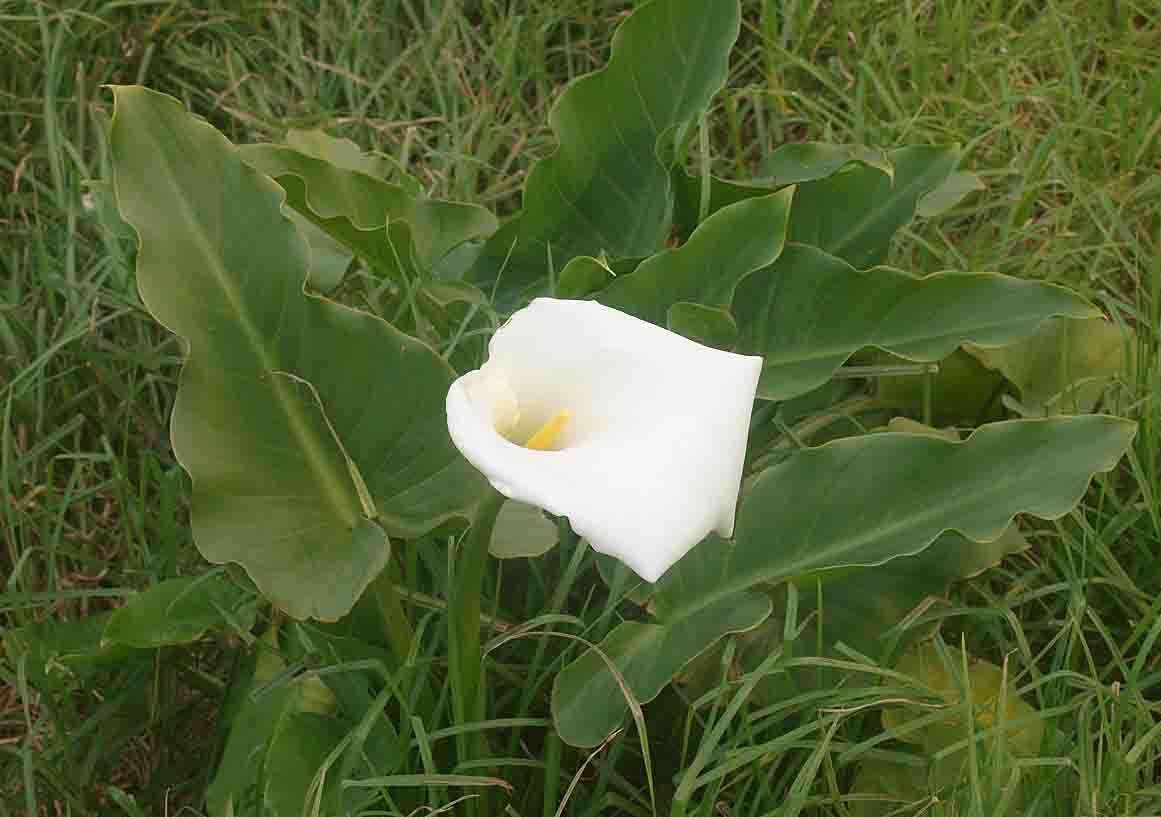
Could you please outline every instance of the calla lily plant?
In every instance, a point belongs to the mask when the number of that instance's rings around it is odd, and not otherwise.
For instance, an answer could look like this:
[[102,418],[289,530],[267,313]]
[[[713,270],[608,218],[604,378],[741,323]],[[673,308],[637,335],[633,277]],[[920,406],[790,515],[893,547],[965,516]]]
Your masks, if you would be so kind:
[[732,535],[749,425],[749,421],[763,359],[716,350],[596,302],[539,298],[517,312],[491,337],[487,362],[453,382],[447,396],[448,429],[455,445],[502,495],[568,518],[572,528],[598,551],[620,559],[646,581],[653,582],[710,532]]

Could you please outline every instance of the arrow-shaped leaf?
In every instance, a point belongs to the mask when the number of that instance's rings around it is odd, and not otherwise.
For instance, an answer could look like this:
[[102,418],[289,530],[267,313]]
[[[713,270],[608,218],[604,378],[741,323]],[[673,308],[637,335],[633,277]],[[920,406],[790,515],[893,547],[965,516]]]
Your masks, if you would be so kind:
[[775,263],[743,279],[735,295],[732,309],[741,331],[737,350],[765,357],[758,395],[769,400],[784,400],[822,385],[845,360],[861,348],[876,346],[913,361],[939,361],[966,342],[986,347],[1003,346],[1032,335],[1043,321],[1056,314],[1080,318],[1098,316],[1099,311],[1071,291],[1058,286],[987,273],[938,273],[921,278],[884,266],[860,272],[841,259],[811,246],[789,243]]
[[454,372],[429,348],[377,318],[303,293],[307,270],[305,243],[281,212],[284,190],[249,166],[219,132],[189,114],[172,98],[138,87],[118,87],[111,139],[118,207],[139,236],[137,277],[143,300],[157,319],[187,340],[190,353],[182,372],[172,422],[174,453],[193,477],[193,525],[196,544],[209,561],[242,563],[266,596],[294,616],[334,619],[344,614],[387,561],[387,532],[413,536],[450,517],[469,513],[480,493],[480,479],[455,450],[446,432],[443,402]]
[[737,2],[716,3],[711,11],[702,0],[656,0],[640,5],[616,32],[608,66],[571,84],[553,108],[548,119],[559,145],[555,153],[534,166],[525,185],[522,214],[491,239],[470,277],[490,284],[498,278],[503,288],[514,292],[546,278],[550,256],[558,269],[576,255],[640,256],[658,251],[667,235],[671,213],[669,168],[657,156],[661,142],[674,139],[710,101],[726,80],[729,52],[740,28]]

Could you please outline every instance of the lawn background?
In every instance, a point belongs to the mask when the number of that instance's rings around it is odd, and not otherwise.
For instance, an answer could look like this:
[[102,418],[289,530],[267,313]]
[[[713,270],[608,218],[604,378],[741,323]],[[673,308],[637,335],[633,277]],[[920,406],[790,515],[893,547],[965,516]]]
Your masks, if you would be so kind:
[[[105,134],[112,102],[102,83],[142,83],[177,96],[238,142],[278,139],[287,127],[321,127],[396,159],[437,196],[480,202],[502,215],[514,210],[528,166],[553,149],[546,113],[565,82],[605,63],[612,30],[630,3],[591,0],[129,2],[0,1],[0,627],[83,618],[156,581],[202,570],[186,524],[188,484],[167,447],[167,421],[179,360],[179,346],[139,306],[126,244],[103,231],[84,182],[109,174]],[[1118,410],[1142,421],[1131,461],[1092,492],[1079,513],[1034,535],[1034,549],[957,588],[951,605],[938,608],[946,639],[1001,663],[1052,724],[1051,753],[1021,770],[1041,797],[1018,807],[1035,814],[1141,815],[1161,813],[1158,635],[1161,631],[1161,535],[1157,342],[1161,300],[1161,5],[1156,0],[1021,2],[748,2],[729,84],[711,112],[713,171],[724,178],[759,174],[764,156],[787,141],[820,140],[880,146],[955,142],[987,186],[937,223],[919,223],[898,237],[891,263],[918,272],[946,269],[991,270],[1075,286],[1137,332],[1143,366]],[[214,723],[237,643],[212,641],[193,649],[160,650],[147,667],[115,668],[45,695],[30,687],[27,665],[0,655],[0,814],[169,814],[197,802],[220,738]],[[821,729],[734,775],[725,791],[708,788],[697,813],[712,814],[720,800],[737,814],[853,814],[839,798],[847,779]],[[595,761],[571,800],[569,814],[641,813],[645,774],[631,733]],[[993,815],[1002,806],[1012,770],[979,765],[959,794],[920,813]],[[545,693],[560,662],[506,667],[501,675],[535,718],[546,716]],[[585,755],[565,749],[545,756],[544,814],[550,814]],[[743,711],[722,740],[733,751],[772,740],[779,730]],[[653,747],[662,792],[685,757],[671,741]],[[810,707],[839,707],[859,692],[847,688]]]

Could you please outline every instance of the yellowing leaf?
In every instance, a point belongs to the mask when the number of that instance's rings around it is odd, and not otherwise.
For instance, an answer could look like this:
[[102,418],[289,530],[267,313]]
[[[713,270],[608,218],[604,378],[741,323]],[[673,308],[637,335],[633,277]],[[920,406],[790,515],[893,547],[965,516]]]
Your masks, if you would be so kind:
[[[967,655],[966,675],[963,671],[964,654],[957,650],[949,650],[950,664],[946,663],[932,642],[923,642],[906,653],[896,665],[898,671],[911,677],[924,688],[932,691],[946,709],[947,716],[914,731],[898,733],[898,739],[921,745],[926,753],[933,754],[970,737],[973,733],[1004,727],[1007,749],[1018,756],[1033,756],[1039,751],[1045,725],[1036,710],[1019,696],[1011,679],[1006,677],[1003,667]],[[884,727],[889,730],[900,730],[914,720],[931,714],[931,707],[901,707],[883,710]],[[965,689],[969,695],[972,724],[967,723],[968,711],[964,704]]]

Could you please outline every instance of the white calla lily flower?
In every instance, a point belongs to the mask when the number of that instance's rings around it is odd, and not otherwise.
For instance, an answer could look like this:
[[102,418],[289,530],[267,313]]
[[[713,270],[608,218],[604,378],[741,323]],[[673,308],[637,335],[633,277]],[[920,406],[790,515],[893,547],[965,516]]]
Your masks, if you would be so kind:
[[710,532],[732,535],[749,425],[762,359],[716,350],[596,302],[539,298],[512,316],[491,338],[487,363],[453,382],[447,397],[448,426],[453,443],[502,495],[568,518],[574,531],[599,551],[618,558],[651,583]]

